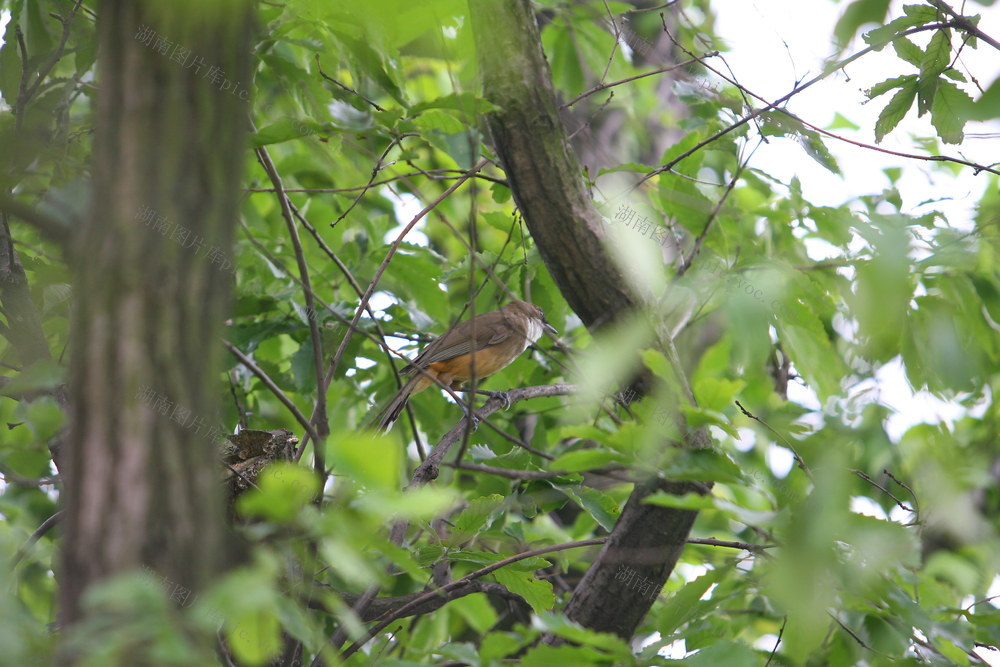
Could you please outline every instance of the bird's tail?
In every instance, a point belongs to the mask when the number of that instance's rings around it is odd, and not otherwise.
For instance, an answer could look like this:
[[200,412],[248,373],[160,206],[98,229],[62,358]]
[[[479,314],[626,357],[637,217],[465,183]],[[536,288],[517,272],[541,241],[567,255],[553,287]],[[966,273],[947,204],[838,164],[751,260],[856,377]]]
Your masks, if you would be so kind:
[[414,392],[419,380],[419,375],[409,379],[380,411],[376,415],[369,424],[368,427],[381,433],[388,431],[401,414],[409,398]]

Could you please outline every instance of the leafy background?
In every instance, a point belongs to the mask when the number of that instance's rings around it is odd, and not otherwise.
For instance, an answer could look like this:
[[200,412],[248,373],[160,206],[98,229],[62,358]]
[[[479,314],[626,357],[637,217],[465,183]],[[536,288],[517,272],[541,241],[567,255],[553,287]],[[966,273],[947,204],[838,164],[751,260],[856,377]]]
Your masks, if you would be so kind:
[[[779,179],[753,163],[760,139],[794,142],[827,171],[840,173],[830,137],[786,114],[770,110],[700,148],[628,194],[625,189],[746,116],[748,95],[696,64],[615,86],[573,105],[578,153],[595,156],[606,118],[616,118],[615,153],[584,164],[616,255],[623,257],[635,290],[650,294],[647,317],[672,317],[689,308],[694,327],[715,327],[700,358],[686,359],[699,408],[684,411],[689,423],[712,426],[713,448],[665,455],[659,449],[676,427],[660,418],[677,378],[643,326],[623,327],[591,336],[567,307],[515,212],[503,171],[491,164],[449,196],[441,195],[489,151],[480,117],[491,107],[480,95],[468,8],[458,1],[353,3],[295,0],[259,6],[253,103],[254,145],[267,148],[295,208],[317,306],[309,310],[278,200],[256,156],[248,153],[241,230],[226,258],[234,263],[235,297],[226,338],[256,363],[307,416],[318,399],[309,318],[321,325],[324,359],[332,358],[365,291],[403,225],[423,206],[434,207],[401,244],[376,288],[373,309],[394,348],[407,353],[465,313],[491,310],[508,299],[500,283],[541,306],[561,334],[489,380],[491,389],[579,382],[581,395],[531,400],[493,418],[511,432],[518,418],[538,417],[532,443],[553,459],[532,455],[486,427],[470,435],[464,461],[512,470],[563,473],[539,480],[446,469],[433,485],[401,494],[421,454],[457,422],[458,408],[428,391],[413,402],[420,443],[403,419],[392,436],[378,440],[358,431],[376,405],[397,387],[368,314],[341,357],[326,395],[331,434],[323,446],[331,474],[320,507],[309,502],[320,481],[305,465],[276,468],[240,501],[255,548],[253,564],[234,572],[185,612],[200,627],[222,626],[233,655],[248,665],[272,658],[285,631],[318,655],[337,624],[360,628],[337,591],[359,593],[376,581],[386,596],[422,591],[434,563],[447,561],[455,579],[514,553],[606,535],[630,492],[628,483],[598,484],[588,471],[612,465],[717,483],[707,499],[659,497],[655,501],[701,509],[692,537],[744,542],[767,550],[691,545],[639,631],[643,646],[573,627],[558,613],[597,547],[570,549],[520,561],[487,575],[527,603],[500,609],[480,593],[459,598],[433,613],[403,620],[375,638],[359,662],[496,664],[520,651],[523,664],[659,664],[661,647],[693,664],[977,663],[997,644],[998,504],[997,406],[1000,300],[997,174],[986,165],[908,161],[838,205],[813,204],[800,178]],[[86,209],[96,50],[93,3],[84,2],[60,51],[60,22],[72,2],[0,2],[12,18],[0,56],[0,186],[41,211],[71,222]],[[996,72],[965,71],[959,49],[997,50],[955,26],[898,34],[942,22],[941,7],[857,0],[829,30],[843,47],[833,64],[869,46],[897,55],[896,74],[868,92],[881,111],[870,134],[903,141],[921,155],[962,155],[970,123],[1000,117]],[[10,559],[57,509],[58,485],[41,479],[54,473],[46,444],[65,424],[57,399],[73,289],[57,247],[34,227],[15,219],[10,226],[55,362],[20,367],[2,340],[3,420],[0,547]],[[555,89],[565,103],[596,86],[664,67],[637,47],[665,48],[659,12],[632,13],[627,3],[545,1],[536,4]],[[137,635],[164,665],[213,658],[194,654],[157,587],[139,573],[95,591],[89,602],[97,609],[130,609],[127,621],[84,629],[74,639],[98,665],[120,662]],[[5,582],[0,640],[17,664],[38,663],[50,654],[57,531],[27,547]],[[234,427],[303,429],[260,379],[231,356],[217,389],[226,399],[223,414],[196,416],[228,433]],[[890,411],[874,390],[881,367],[900,363],[911,386],[962,408],[953,422],[921,423],[892,438],[884,427]],[[978,173],[974,216],[957,221],[905,197],[894,184],[906,170]],[[668,12],[675,63],[695,55],[722,72],[726,35],[716,35],[712,2],[695,0]],[[629,360],[644,363],[663,381],[660,390],[626,410],[614,401]],[[58,53],[27,108],[15,119],[23,61],[9,29],[20,26],[30,67],[37,73]],[[630,209],[673,239],[666,252],[621,220]],[[425,530],[404,550],[388,541],[385,528],[402,516]],[[927,113],[935,134],[907,133],[903,121]],[[699,254],[683,272],[675,249],[686,257],[710,220]],[[788,392],[808,399],[787,401],[773,375],[782,368],[791,374]],[[545,631],[573,640],[577,645],[533,645]],[[629,30],[618,47],[608,16]],[[320,588],[300,577],[314,571]]]

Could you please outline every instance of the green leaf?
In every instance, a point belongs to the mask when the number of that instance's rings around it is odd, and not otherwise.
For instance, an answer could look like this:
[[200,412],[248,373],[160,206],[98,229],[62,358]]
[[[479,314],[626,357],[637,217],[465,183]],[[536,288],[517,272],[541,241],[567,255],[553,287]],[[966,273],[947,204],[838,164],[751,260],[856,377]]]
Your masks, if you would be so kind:
[[957,144],[961,143],[964,138],[963,130],[965,122],[964,111],[972,105],[972,99],[952,82],[942,81],[938,87],[931,110],[931,121],[942,141],[946,143]]
[[256,481],[256,487],[239,497],[237,502],[240,512],[249,516],[258,516],[279,522],[286,522],[290,520],[314,498],[319,489],[319,481],[313,471],[292,463],[278,462],[270,465],[260,474]]
[[11,379],[4,388],[4,393],[16,395],[22,393],[51,392],[63,383],[64,370],[53,360],[40,360],[26,367],[18,374]]
[[499,183],[493,183],[490,188],[491,194],[493,201],[499,204],[503,204],[510,200],[512,195],[509,186]]
[[1000,117],[1000,78],[997,78],[983,93],[978,100],[974,102],[967,108],[962,110],[962,116],[968,120],[985,121]]
[[917,109],[918,117],[922,117],[926,113],[931,110],[936,94],[938,87],[942,80],[937,76],[919,77],[917,88]]
[[922,77],[936,76],[945,70],[949,66],[951,54],[950,32],[946,27],[935,32],[922,56],[920,63],[920,73]]
[[280,654],[283,645],[281,641],[279,624],[274,614],[268,611],[259,610],[236,615],[225,627],[225,632],[228,646],[232,649],[236,658],[249,665],[264,665],[272,658]]
[[285,142],[325,131],[325,125],[314,120],[306,118],[302,119],[283,118],[274,123],[261,128],[250,136],[252,146],[259,147]]
[[836,159],[826,146],[820,134],[812,130],[807,129],[798,134],[797,138],[807,154],[818,163],[829,171],[834,174],[840,175],[841,173],[838,163]]
[[834,114],[834,120],[825,128],[829,130],[844,129],[848,129],[857,130],[861,127],[838,112]]
[[700,378],[694,382],[693,391],[700,407],[709,410],[720,412],[733,405],[733,401],[736,396],[746,385],[745,380],[730,380],[709,377]]
[[463,544],[474,537],[496,519],[504,505],[504,496],[496,493],[490,496],[475,498],[469,501],[465,509],[454,519],[451,532],[448,537],[448,544],[456,546]]
[[558,647],[543,645],[536,646],[527,651],[517,662],[524,667],[552,667],[558,665],[598,665],[609,664],[608,658],[605,654],[590,647],[581,647],[565,644]]
[[550,469],[558,471],[574,472],[590,470],[604,467],[611,463],[619,463],[624,462],[624,457],[617,452],[598,449],[585,449],[569,452],[560,456],[549,465]]
[[929,20],[924,20],[917,16],[911,16],[907,15],[895,19],[883,26],[872,30],[864,35],[865,42],[880,49],[887,43],[893,40],[895,36],[911,28],[934,20],[933,17]]
[[731,571],[731,567],[725,566],[712,570],[685,584],[670,596],[670,604],[663,605],[656,617],[656,628],[664,639],[671,637],[683,624],[697,616],[703,606],[700,601],[711,586],[718,583],[725,575]]
[[903,11],[906,17],[914,21],[914,25],[929,23],[936,21],[938,18],[938,10],[931,6],[927,5],[903,5]]
[[721,640],[702,649],[696,654],[684,660],[685,667],[715,667],[721,665],[728,667],[756,667],[762,664],[759,655],[747,645],[734,640]]
[[345,476],[361,486],[376,490],[396,490],[399,486],[402,463],[402,451],[398,442],[394,439],[369,433],[352,432],[340,434],[335,438],[331,437],[329,448],[329,460],[338,473]]
[[739,438],[739,434],[724,413],[698,407],[688,406],[686,405],[681,407],[686,422],[689,428],[696,429],[708,425],[716,426],[735,438]]
[[554,480],[549,480],[552,486],[568,496],[583,509],[603,528],[609,531],[613,529],[620,512],[620,508],[617,502],[610,496],[597,489],[576,485],[559,484]]
[[22,71],[20,58],[17,49],[17,42],[12,38],[14,26],[9,24],[6,28],[6,42],[0,48],[0,94],[8,106],[13,105],[17,100]]
[[870,100],[887,92],[896,88],[904,88],[911,85],[917,81],[918,75],[907,75],[888,79],[872,87],[865,91]]
[[844,46],[852,39],[862,25],[870,23],[883,24],[888,8],[890,0],[855,0],[846,9],[834,28],[834,36],[839,45]]
[[892,45],[897,55],[903,60],[919,68],[923,59],[924,53],[918,46],[905,37],[901,37],[893,40]]
[[15,411],[15,415],[25,423],[30,430],[33,438],[39,443],[45,443],[59,432],[65,421],[65,416],[62,409],[52,396],[43,396],[32,401],[20,403]]
[[848,209],[837,207],[812,207],[809,212],[809,217],[815,222],[819,236],[825,240],[837,246],[846,247],[852,238],[851,229],[855,221],[854,215]]
[[383,64],[383,56],[372,48],[367,42],[353,37],[339,30],[330,30],[342,43],[346,45],[355,57],[357,62],[361,67],[373,80],[402,105],[407,106],[402,91],[390,73],[391,69]]
[[505,567],[491,573],[497,582],[503,585],[512,592],[524,598],[536,613],[541,613],[552,608],[555,602],[555,598],[551,583],[536,579],[531,572],[520,571]]
[[731,483],[739,483],[742,478],[742,473],[733,461],[723,454],[710,449],[693,449],[684,451],[684,456],[678,457],[662,472],[667,479],[678,480],[705,481]]
[[880,143],[885,136],[894,129],[905,116],[911,107],[916,93],[916,88],[913,84],[904,87],[895,94],[880,114],[876,124],[875,131],[876,143]]

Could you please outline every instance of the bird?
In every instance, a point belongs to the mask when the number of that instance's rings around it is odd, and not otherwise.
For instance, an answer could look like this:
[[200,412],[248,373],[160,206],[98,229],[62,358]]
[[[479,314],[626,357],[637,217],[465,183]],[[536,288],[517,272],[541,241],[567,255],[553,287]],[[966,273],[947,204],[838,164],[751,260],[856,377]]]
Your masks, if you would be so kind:
[[[546,321],[542,309],[531,303],[516,299],[497,310],[481,314],[460,323],[433,341],[403,369],[403,374],[414,374],[372,421],[372,427],[379,431],[387,431],[401,413],[410,397],[437,383],[458,390],[463,382],[472,379],[474,373],[478,381],[503,369],[515,360],[545,332],[555,336],[559,332]],[[481,392],[493,395],[497,392]]]

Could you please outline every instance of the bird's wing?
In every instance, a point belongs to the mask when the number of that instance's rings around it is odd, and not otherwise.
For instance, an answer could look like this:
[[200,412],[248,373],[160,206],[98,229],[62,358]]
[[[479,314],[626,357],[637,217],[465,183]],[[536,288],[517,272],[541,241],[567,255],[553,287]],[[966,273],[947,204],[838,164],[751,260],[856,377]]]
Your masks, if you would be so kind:
[[411,362],[410,366],[425,367],[432,363],[451,359],[467,353],[500,343],[514,334],[514,330],[505,319],[493,324],[485,324],[480,321],[476,322],[474,339],[472,320],[465,321],[433,341]]

